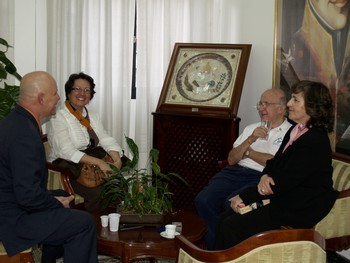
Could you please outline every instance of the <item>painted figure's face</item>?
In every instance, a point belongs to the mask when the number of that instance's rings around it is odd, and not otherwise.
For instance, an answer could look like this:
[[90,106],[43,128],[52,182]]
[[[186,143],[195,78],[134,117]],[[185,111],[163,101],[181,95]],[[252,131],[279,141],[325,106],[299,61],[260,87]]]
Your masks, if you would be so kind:
[[319,16],[330,26],[334,29],[337,30],[344,28],[347,22],[349,10],[349,1],[347,0],[308,0],[311,2]]

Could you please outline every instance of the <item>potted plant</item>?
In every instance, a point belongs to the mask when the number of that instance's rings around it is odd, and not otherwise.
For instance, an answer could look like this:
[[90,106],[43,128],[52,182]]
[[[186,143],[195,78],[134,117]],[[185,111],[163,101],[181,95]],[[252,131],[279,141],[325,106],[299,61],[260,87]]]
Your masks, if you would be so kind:
[[[6,116],[13,110],[16,105],[18,101],[19,91],[19,86],[15,85],[8,85],[5,81],[3,87],[4,88],[0,88],[0,120]],[[16,79],[20,81],[22,77],[17,72],[17,70],[13,63],[7,58],[6,54],[9,48],[13,48],[4,39],[0,38],[0,82],[7,79],[8,75],[9,74],[13,75]]]
[[[120,219],[122,223],[128,221],[127,223],[138,223],[134,221],[149,223],[161,223],[155,221],[162,220],[166,214],[171,213],[173,208],[171,199],[172,195],[168,187],[174,180],[178,180],[185,185],[189,185],[179,174],[171,173],[165,174],[161,172],[160,166],[158,164],[159,151],[156,149],[151,149],[149,153],[149,164],[151,172],[146,168],[138,168],[139,153],[137,144],[130,137],[125,137],[128,146],[132,155],[132,160],[128,160],[121,170],[112,165],[111,177],[105,178],[106,182],[102,185],[101,200],[103,208],[114,206],[119,203],[118,207],[119,211],[122,215]],[[130,220],[131,216],[126,215],[137,215],[137,220]],[[154,218],[149,222],[145,222],[146,218]],[[155,219],[154,215],[160,215]],[[146,216],[151,214],[152,217]]]

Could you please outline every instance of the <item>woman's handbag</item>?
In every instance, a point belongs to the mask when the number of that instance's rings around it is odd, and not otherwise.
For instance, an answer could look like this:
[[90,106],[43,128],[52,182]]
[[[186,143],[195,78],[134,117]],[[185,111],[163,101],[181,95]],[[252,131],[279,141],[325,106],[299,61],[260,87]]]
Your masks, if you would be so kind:
[[[59,158],[52,163],[64,168],[68,168],[71,171],[73,179],[75,179],[79,183],[84,186],[88,188],[94,188],[99,186],[105,182],[103,178],[105,177],[105,173],[98,166],[90,164],[78,164]],[[113,163],[113,160],[107,152],[101,147],[97,147],[83,151],[88,155],[104,160],[105,162],[109,162]]]
[[[87,164],[83,164],[80,175],[77,179],[76,181],[86,187],[90,188],[94,188],[104,183],[104,179],[102,179],[106,176],[105,174],[98,166],[94,165]],[[113,162],[113,161],[109,155],[108,155],[101,159],[107,162]]]

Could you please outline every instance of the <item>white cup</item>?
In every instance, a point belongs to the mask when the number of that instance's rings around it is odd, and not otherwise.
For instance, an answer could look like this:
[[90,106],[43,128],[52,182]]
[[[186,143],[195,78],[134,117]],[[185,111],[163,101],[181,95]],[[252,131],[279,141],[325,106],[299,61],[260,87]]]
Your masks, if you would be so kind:
[[265,127],[267,130],[267,134],[265,138],[263,138],[261,139],[268,140],[269,133],[271,129],[271,126],[272,122],[267,120],[262,120],[261,122],[261,126]]
[[176,227],[176,225],[171,224],[167,224],[165,227],[165,232],[167,237],[171,238],[175,237]]
[[177,232],[181,234],[182,230],[182,222],[172,222],[173,225],[176,225],[176,232]]
[[101,217],[100,215],[101,221],[102,228],[103,227],[107,227],[108,226],[108,222],[109,218],[107,215],[102,215]]
[[108,215],[109,221],[109,227],[110,231],[114,232],[118,231],[119,228],[120,214],[116,213],[111,213]]

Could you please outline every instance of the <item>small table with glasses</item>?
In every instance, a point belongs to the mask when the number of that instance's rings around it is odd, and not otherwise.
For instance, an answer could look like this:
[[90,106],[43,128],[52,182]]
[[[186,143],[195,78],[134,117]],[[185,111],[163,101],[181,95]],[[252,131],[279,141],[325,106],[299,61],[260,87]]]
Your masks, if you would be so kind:
[[[111,232],[108,227],[101,227],[100,213],[92,213],[96,221],[98,234],[98,253],[121,258],[122,263],[128,263],[130,260],[142,258],[155,258],[176,259],[177,252],[174,239],[169,239],[165,238],[160,235],[161,231],[164,230],[164,226],[140,226],[130,229],[121,229],[117,232]],[[178,222],[182,222],[182,235],[184,236],[190,241],[201,247],[205,244],[203,238],[206,231],[206,227],[204,221],[202,221],[194,211],[178,210],[165,218],[165,223]]]

